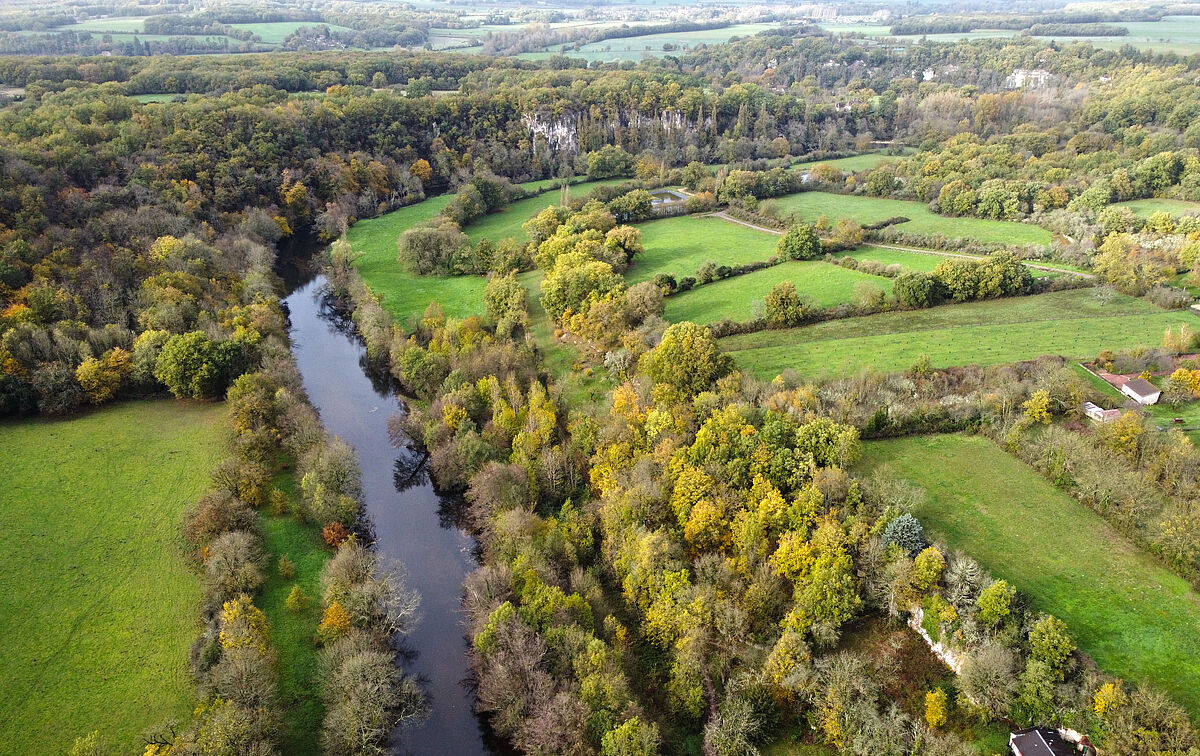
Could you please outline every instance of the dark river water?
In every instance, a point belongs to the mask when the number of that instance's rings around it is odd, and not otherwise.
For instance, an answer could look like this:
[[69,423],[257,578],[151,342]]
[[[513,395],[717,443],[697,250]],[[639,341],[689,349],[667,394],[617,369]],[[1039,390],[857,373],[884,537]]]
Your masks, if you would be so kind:
[[421,454],[410,448],[396,448],[389,439],[388,418],[404,409],[390,386],[366,362],[365,349],[349,322],[324,296],[324,278],[320,276],[298,284],[285,301],[290,313],[292,348],[306,390],[327,431],[355,447],[361,465],[365,507],[379,554],[400,560],[407,569],[409,586],[421,592],[421,623],[406,637],[404,669],[420,679],[429,697],[431,715],[420,724],[401,729],[393,740],[399,754],[489,754],[503,749],[487,745],[487,736],[473,710],[474,694],[468,685],[467,642],[460,612],[461,582],[476,565],[473,539],[454,524],[457,502],[438,496],[420,466]]

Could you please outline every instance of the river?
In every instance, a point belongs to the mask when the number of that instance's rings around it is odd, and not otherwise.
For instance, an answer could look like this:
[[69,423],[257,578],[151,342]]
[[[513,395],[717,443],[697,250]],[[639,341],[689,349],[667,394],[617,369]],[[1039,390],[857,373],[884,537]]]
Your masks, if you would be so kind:
[[474,695],[468,684],[467,642],[460,612],[461,585],[465,575],[476,567],[474,539],[455,525],[455,502],[439,497],[422,471],[413,472],[420,455],[409,448],[397,448],[389,441],[388,418],[404,409],[387,380],[376,375],[366,366],[365,349],[349,321],[324,298],[325,278],[321,275],[298,284],[285,301],[290,313],[292,348],[306,390],[327,431],[355,447],[361,467],[365,507],[379,554],[401,561],[407,569],[409,586],[421,592],[421,621],[405,640],[404,670],[418,677],[428,695],[432,714],[420,724],[401,729],[393,739],[397,754],[488,754],[502,749],[484,744],[489,740],[473,709]]

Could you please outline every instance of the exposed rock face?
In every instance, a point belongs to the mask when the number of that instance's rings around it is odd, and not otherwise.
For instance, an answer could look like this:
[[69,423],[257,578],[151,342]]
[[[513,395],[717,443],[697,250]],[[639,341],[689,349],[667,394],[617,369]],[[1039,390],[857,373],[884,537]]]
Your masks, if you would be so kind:
[[649,114],[638,111],[622,111],[613,119],[600,123],[583,113],[573,112],[559,114],[541,113],[527,113],[522,116],[522,123],[528,131],[532,141],[542,140],[552,151],[580,152],[580,131],[585,127],[591,132],[603,131],[606,138],[610,139],[620,131],[635,130],[641,132],[654,132],[668,137],[683,134],[694,134],[703,128],[712,128],[712,117],[704,117],[702,125],[690,120],[679,110],[670,107],[655,114]]
[[920,606],[913,606],[910,612],[908,623],[911,628],[921,635],[934,654],[950,669],[956,674],[960,673],[963,661],[963,654],[954,651],[941,642],[935,643],[922,626],[924,612]]

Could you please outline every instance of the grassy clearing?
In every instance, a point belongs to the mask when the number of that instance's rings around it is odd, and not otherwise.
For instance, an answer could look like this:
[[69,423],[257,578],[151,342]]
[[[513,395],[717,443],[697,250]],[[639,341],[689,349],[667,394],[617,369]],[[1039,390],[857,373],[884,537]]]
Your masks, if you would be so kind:
[[522,59],[539,60],[558,55],[585,59],[589,61],[639,60],[645,57],[660,57],[666,54],[678,54],[702,44],[707,45],[724,44],[735,36],[746,37],[778,26],[770,23],[750,23],[730,26],[725,28],[699,31],[675,32],[605,40],[581,46],[579,50],[572,49],[572,45],[555,45],[543,52],[521,54],[515,57]]
[[[283,752],[300,756],[315,756],[320,753],[320,729],[324,712],[321,696],[319,654],[313,640],[321,615],[318,601],[320,596],[320,571],[330,555],[316,528],[288,516],[274,516],[264,512],[261,520],[266,551],[271,557],[266,579],[257,602],[268,619],[271,644],[278,656],[278,690],[284,716]],[[293,586],[299,584],[313,601],[308,608],[294,613],[286,607],[286,600]],[[275,484],[287,493],[294,503],[299,495],[294,474],[284,473],[276,477]],[[296,577],[288,579],[279,574],[278,559],[286,554],[296,567]]]
[[1079,358],[1092,357],[1104,349],[1124,349],[1147,344],[1158,344],[1166,327],[1178,328],[1181,322],[1195,323],[1193,314],[1162,311],[1143,301],[1123,296],[1104,303],[1089,290],[1071,290],[1026,297],[995,300],[831,321],[801,328],[733,336],[722,340],[723,349],[732,353],[742,367],[761,378],[773,378],[788,367],[810,377],[851,374],[867,368],[888,372],[905,370],[925,353],[936,368],[972,364],[989,365],[1032,359],[1049,353]]
[[[346,237],[354,250],[363,254],[356,266],[371,290],[382,296],[384,305],[404,323],[412,316],[421,314],[430,302],[438,302],[448,316],[461,317],[482,313],[482,294],[487,281],[479,276],[422,276],[408,272],[397,260],[397,239],[406,230],[437,215],[453,198],[453,194],[443,194],[375,218],[359,221],[347,231]],[[473,243],[484,237],[496,240],[511,237],[528,240],[520,225],[542,209],[558,203],[561,195],[556,191],[550,191],[540,196],[515,202],[504,211],[487,216],[466,229]],[[623,179],[578,184],[572,187],[572,197],[582,197],[597,185],[621,183]],[[547,186],[550,180],[521,183],[522,188],[535,189]]]
[[593,370],[590,376],[587,371],[577,371],[573,368],[579,359],[578,350],[569,342],[557,339],[554,335],[555,326],[541,304],[541,286],[543,272],[535,270],[520,274],[519,279],[526,290],[530,316],[529,333],[534,337],[546,368],[569,405],[576,408],[599,404],[611,386],[605,384],[604,371]]
[[926,272],[930,272],[941,262],[946,258],[940,255],[905,251],[878,247],[865,246],[854,250],[838,253],[836,257],[851,257],[860,261],[870,261],[885,265],[897,264],[908,270]]
[[452,199],[452,195],[441,195],[375,218],[357,222],[347,231],[346,238],[354,250],[362,255],[356,266],[369,288],[383,298],[383,303],[403,324],[413,315],[419,316],[430,302],[438,301],[448,316],[463,317],[481,312],[485,282],[482,277],[464,276],[421,276],[409,272],[398,262],[396,242],[403,231],[436,215]]
[[[530,240],[522,227],[525,222],[546,208],[560,204],[561,196],[559,191],[548,191],[543,194],[514,202],[502,211],[490,214],[469,225],[464,229],[474,244],[484,238],[497,242],[503,239],[513,238],[520,242],[526,242]],[[595,188],[622,184],[630,179],[617,178],[576,184],[570,187],[570,200],[586,198]],[[550,181],[543,181],[520,185],[528,189],[545,187]]]
[[695,276],[698,269],[707,262],[730,265],[736,265],[765,260],[775,254],[778,237],[725,221],[715,217],[679,216],[640,224],[645,252],[625,274],[630,284],[652,279],[657,274],[666,273],[676,277]]
[[853,301],[856,286],[860,283],[868,283],[890,293],[892,286],[892,279],[865,274],[821,261],[791,261],[762,270],[712,283],[671,297],[666,300],[665,316],[668,321],[677,322],[685,320],[705,324],[727,318],[739,321],[748,320],[761,313],[761,301],[775,285],[785,281],[791,281],[800,295],[809,297],[819,306],[826,307]]
[[1200,598],[1187,584],[1123,538],[1103,520],[985,438],[948,435],[865,443],[864,469],[885,466],[927,489],[927,501],[914,512],[930,531],[979,560],[995,577],[1009,580],[1030,597],[1035,607],[1064,619],[1080,645],[1104,670],[1129,680],[1147,680],[1168,692],[1195,715],[1200,713],[1200,636],[1194,631],[1200,624]]
[[810,161],[791,165],[790,170],[807,171],[818,165],[829,165],[845,171],[854,172],[872,169],[883,163],[897,161],[899,157],[886,155],[882,152],[872,152],[835,159]]
[[804,220],[813,221],[823,214],[831,220],[847,217],[863,224],[876,223],[889,218],[903,216],[911,220],[895,227],[903,231],[926,234],[942,234],[949,238],[963,238],[986,242],[1018,245],[1027,243],[1048,244],[1052,238],[1048,231],[1032,224],[971,218],[953,218],[933,214],[925,203],[854,195],[842,195],[823,192],[803,192],[770,200],[786,211],[799,213]]
[[1133,211],[1136,216],[1144,219],[1157,212],[1166,212],[1175,216],[1187,214],[1200,214],[1200,203],[1176,199],[1156,198],[1148,198],[1115,203],[1114,206],[1127,208]]
[[0,629],[0,717],[5,735],[0,741],[1,754],[63,753],[77,737],[98,729],[119,752],[137,751],[140,732],[169,718],[188,719],[195,700],[186,656],[197,629],[196,611],[201,595],[200,581],[185,560],[181,533],[183,514],[207,486],[209,470],[224,456],[225,414],[223,405],[163,401],[122,404],[67,421],[0,424],[0,502]]

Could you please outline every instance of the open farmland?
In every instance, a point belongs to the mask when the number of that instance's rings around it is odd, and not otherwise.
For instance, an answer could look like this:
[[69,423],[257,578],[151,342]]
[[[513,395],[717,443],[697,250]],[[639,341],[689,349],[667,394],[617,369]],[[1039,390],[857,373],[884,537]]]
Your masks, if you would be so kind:
[[[473,244],[484,238],[497,242],[506,238],[513,238],[520,242],[526,242],[530,239],[521,226],[544,209],[562,203],[559,190],[551,190],[537,196],[515,201],[502,211],[486,215],[462,229],[468,234]],[[612,186],[624,183],[629,179],[617,178],[581,183],[570,186],[570,196],[572,200],[586,198],[593,189],[603,186]],[[551,181],[538,181],[520,185],[527,189],[541,188],[548,185]]]
[[836,254],[835,257],[851,257],[860,261],[870,261],[885,265],[899,265],[908,270],[926,272],[930,272],[941,262],[946,258],[940,255],[906,251],[888,248],[869,246],[864,246],[857,249]]
[[766,260],[774,255],[779,238],[747,227],[727,222],[715,217],[680,216],[638,224],[645,249],[644,254],[636,258],[633,265],[626,273],[626,278],[631,284],[652,279],[656,274],[665,273],[679,278],[695,275],[697,270],[708,261],[731,266]]
[[1200,214],[1200,203],[1183,200],[1162,198],[1147,198],[1114,203],[1114,207],[1123,207],[1132,210],[1136,216],[1144,219],[1157,212],[1165,212],[1175,216]]
[[[454,194],[443,194],[377,217],[357,222],[347,231],[346,238],[354,250],[362,255],[355,265],[369,288],[383,298],[383,303],[403,324],[410,316],[422,314],[429,302],[438,302],[448,316],[461,317],[482,313],[482,296],[486,281],[480,276],[422,276],[407,271],[398,261],[397,240],[404,231],[437,215],[453,198]],[[528,241],[521,225],[542,209],[558,203],[561,196],[556,190],[513,203],[503,211],[486,216],[465,229],[474,244],[481,238],[497,240],[512,237]],[[622,180],[578,184],[571,188],[573,198],[583,196],[593,187]],[[521,184],[525,189],[544,188],[548,180]]]
[[861,469],[885,467],[924,488],[929,495],[914,513],[931,533],[978,559],[997,578],[1005,578],[1030,597],[1035,608],[1055,615],[1066,622],[1081,647],[1102,669],[1131,681],[1148,681],[1168,692],[1196,716],[1200,708],[1200,597],[1182,580],[1133,545],[1099,517],[986,438],[947,435],[867,442]]
[[941,234],[948,238],[964,238],[982,242],[1017,245],[1029,243],[1046,244],[1051,240],[1051,234],[1046,230],[1031,224],[970,218],[955,218],[934,214],[925,203],[854,195],[842,195],[823,192],[803,192],[770,200],[784,211],[798,213],[804,221],[812,222],[823,215],[834,221],[841,218],[848,218],[865,225],[896,217],[906,217],[910,220],[895,227],[900,231],[924,234]]
[[899,160],[899,157],[887,155],[883,152],[871,152],[840,158],[808,161],[794,164],[790,166],[790,170],[807,171],[819,165],[829,165],[844,171],[854,172],[872,169],[884,163]]
[[583,45],[577,51],[570,45],[554,45],[545,52],[527,53],[514,56],[521,59],[537,60],[560,55],[592,61],[636,61],[646,57],[660,57],[667,54],[677,54],[702,45],[713,45],[725,43],[734,37],[747,37],[778,26],[770,23],[749,23],[708,30],[672,32],[640,36],[609,39]]
[[0,686],[1,754],[64,753],[76,737],[98,729],[121,753],[140,751],[139,733],[169,718],[185,720],[193,709],[194,697],[187,657],[194,636],[201,586],[185,559],[181,534],[183,514],[207,486],[209,472],[224,454],[225,406],[164,401],[123,404],[65,421],[25,421],[0,425],[0,502],[0,580],[6,588],[0,599]]
[[892,279],[870,275],[821,261],[790,261],[763,270],[714,282],[666,299],[665,317],[672,322],[687,320],[701,324],[705,324],[728,318],[739,321],[748,320],[761,313],[761,301],[775,285],[785,281],[791,282],[802,297],[808,297],[818,306],[826,307],[854,301],[856,287],[860,284],[867,284],[889,293],[892,287]]
[[747,371],[767,380],[790,368],[807,377],[846,375],[868,368],[886,372],[905,370],[926,354],[936,368],[973,364],[999,364],[1030,359],[1049,354],[1088,358],[1107,348],[1116,350],[1160,343],[1165,329],[1186,322],[1195,327],[1194,314],[1164,311],[1140,300],[1122,296],[1105,303],[1086,288],[1031,296],[943,306],[922,310],[894,312],[825,322],[799,328],[740,335],[721,339],[722,347]]

